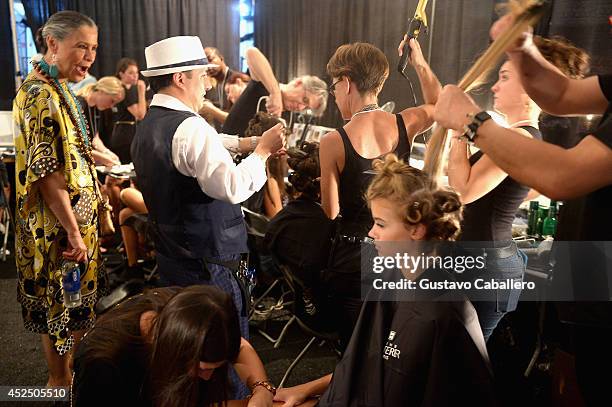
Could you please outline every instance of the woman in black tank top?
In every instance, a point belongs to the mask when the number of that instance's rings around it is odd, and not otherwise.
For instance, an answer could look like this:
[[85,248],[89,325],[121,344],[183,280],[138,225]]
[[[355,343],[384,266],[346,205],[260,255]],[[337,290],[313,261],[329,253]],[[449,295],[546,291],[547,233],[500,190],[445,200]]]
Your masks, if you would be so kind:
[[433,108],[440,90],[440,84],[423,57],[417,41],[411,41],[411,64],[416,67],[426,104],[418,107],[407,109],[395,115],[382,111],[378,105],[378,96],[389,73],[388,61],[382,51],[370,44],[364,43],[347,44],[338,48],[328,63],[327,72],[333,80],[330,90],[344,119],[349,121],[345,126],[324,136],[321,141],[320,155],[321,169],[321,197],[323,209],[329,218],[334,219],[339,215],[337,230],[330,257],[330,263],[325,278],[336,302],[337,320],[340,324],[341,343],[344,347],[349,339],[361,305],[360,274],[360,244],[373,224],[364,198],[371,176],[364,172],[372,169],[372,160],[392,152],[408,162],[411,143],[415,135],[427,130],[432,124]]
[[[479,277],[504,281],[511,279],[519,282],[523,280],[527,259],[518,250],[512,239],[512,223],[519,207],[529,192],[529,188],[517,182],[502,170],[488,157],[480,151],[470,156],[467,144],[453,136],[448,168],[449,184],[460,194],[461,200],[465,205],[462,232],[459,238],[468,247],[489,247],[487,254],[486,273]],[[538,120],[541,110],[529,97],[521,84],[519,75],[511,62],[507,61],[500,68],[498,81],[492,88],[495,110],[504,115],[511,129],[527,137],[542,139],[538,126]],[[515,310],[521,293],[520,289],[499,290],[490,301],[474,301],[485,340],[489,338],[504,314]]]

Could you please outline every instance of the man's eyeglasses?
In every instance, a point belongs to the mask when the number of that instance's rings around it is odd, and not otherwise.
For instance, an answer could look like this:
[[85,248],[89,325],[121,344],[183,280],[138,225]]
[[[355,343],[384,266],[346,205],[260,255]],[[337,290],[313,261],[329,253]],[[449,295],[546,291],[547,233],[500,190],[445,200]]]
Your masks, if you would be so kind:
[[333,96],[335,97],[335,86],[343,80],[341,79],[338,80],[328,87],[328,93]]

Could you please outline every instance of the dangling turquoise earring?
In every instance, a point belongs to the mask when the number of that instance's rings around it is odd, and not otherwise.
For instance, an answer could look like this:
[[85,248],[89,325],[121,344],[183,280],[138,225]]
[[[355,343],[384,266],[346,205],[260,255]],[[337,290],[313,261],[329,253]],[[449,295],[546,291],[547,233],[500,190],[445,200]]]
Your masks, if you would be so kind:
[[49,67],[49,76],[55,79],[58,77],[59,73],[58,69],[56,64],[57,60],[56,54],[53,54],[52,57],[52,63]]
[[43,72],[53,79],[57,79],[59,72],[55,63],[56,61],[56,57],[54,53],[52,57],[53,64],[49,65],[45,59],[43,58],[38,62],[39,66]]

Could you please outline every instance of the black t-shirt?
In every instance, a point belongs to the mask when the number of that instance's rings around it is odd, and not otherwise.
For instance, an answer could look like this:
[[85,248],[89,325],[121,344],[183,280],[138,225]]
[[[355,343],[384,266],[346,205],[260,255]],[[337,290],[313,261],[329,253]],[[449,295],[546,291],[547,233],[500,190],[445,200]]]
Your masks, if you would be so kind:
[[[610,261],[605,254],[598,250],[591,250],[588,244],[577,246],[571,246],[566,261],[557,262],[554,275],[562,283],[571,284],[578,303],[566,303],[558,305],[560,318],[566,321],[581,324],[612,327],[612,302],[594,303],[586,303],[585,300],[593,300],[606,301],[610,295],[609,289]],[[612,241],[612,186],[608,185],[585,196],[565,202],[559,217],[559,226],[555,239],[559,241]],[[595,131],[588,133],[612,149],[612,103],[609,104],[607,110]],[[612,75],[604,75],[599,77],[600,86],[608,101],[612,102]]]
[[106,146],[109,146],[112,137],[113,125],[113,109],[107,109],[99,112],[100,114],[99,126],[98,131],[98,135],[102,141]]
[[128,111],[128,107],[138,103],[139,102],[138,93],[138,89],[135,84],[128,89],[124,87],[125,91],[125,97],[122,101],[117,104],[113,110],[113,121],[135,121],[135,117]]
[[[243,137],[249,122],[257,112],[257,107],[260,97],[269,96],[269,93],[262,82],[251,80],[230,111],[223,125],[221,133]],[[265,102],[261,102],[260,109],[265,108]]]
[[99,125],[100,113],[97,108],[89,106],[83,96],[78,96],[77,100],[79,103],[89,130],[91,138],[92,140],[98,130]]
[[[490,371],[485,343],[475,310],[468,300],[449,302],[449,298],[456,299],[456,293],[439,291],[432,294],[425,292],[416,293],[418,301],[391,302],[381,301],[369,301],[365,302],[345,353],[334,372],[331,384],[320,399],[319,406],[446,406],[453,405],[490,406],[496,404],[492,376]],[[432,272],[427,270],[421,278]],[[377,294],[371,292],[370,299]]]
[[116,105],[116,111],[113,112],[113,124],[112,136],[108,147],[117,155],[122,163],[128,163],[132,161],[131,157],[130,148],[132,141],[134,137],[136,128],[135,123],[135,117],[129,112],[128,107],[138,103],[138,90],[136,85],[126,88],[126,95],[123,101]]
[[[560,215],[559,230],[556,236],[557,240],[574,241],[578,240],[587,241],[612,241],[612,215],[610,211],[612,204],[612,184],[582,197],[566,202]],[[583,138],[590,134],[612,149],[612,104],[610,103],[596,130],[588,134],[583,134]],[[612,75],[604,75],[599,77],[600,86],[608,101],[612,101]]]
[[266,246],[281,263],[287,265],[303,285],[310,288],[318,282],[318,275],[327,265],[331,243],[333,223],[326,215],[319,204],[307,198],[299,198],[288,203],[269,223],[265,238]]

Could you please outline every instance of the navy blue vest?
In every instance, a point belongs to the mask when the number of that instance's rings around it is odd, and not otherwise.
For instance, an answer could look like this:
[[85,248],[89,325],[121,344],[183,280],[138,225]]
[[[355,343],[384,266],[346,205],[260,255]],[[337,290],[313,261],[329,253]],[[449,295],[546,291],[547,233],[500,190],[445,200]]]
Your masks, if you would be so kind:
[[154,105],[147,113],[143,121],[138,124],[135,137],[131,147],[131,153],[138,178],[138,184],[149,212],[149,219],[154,226],[156,250],[165,256],[173,258],[208,258],[248,252],[246,230],[240,206],[211,198],[202,191],[196,178],[184,176],[172,164],[172,139],[179,125],[194,114],[186,111],[178,111]]

